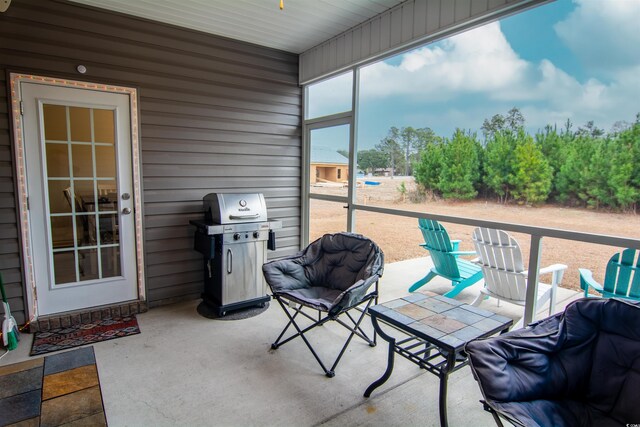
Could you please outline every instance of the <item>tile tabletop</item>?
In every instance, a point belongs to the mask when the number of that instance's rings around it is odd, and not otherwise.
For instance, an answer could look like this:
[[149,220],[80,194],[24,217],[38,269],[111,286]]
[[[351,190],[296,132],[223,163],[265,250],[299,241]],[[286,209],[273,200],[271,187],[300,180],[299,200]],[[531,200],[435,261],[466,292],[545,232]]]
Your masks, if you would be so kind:
[[461,351],[466,343],[474,339],[492,335],[509,327],[513,323],[512,319],[427,291],[418,291],[407,296],[371,307],[369,311],[372,316],[376,317],[424,340],[430,342],[447,351]]

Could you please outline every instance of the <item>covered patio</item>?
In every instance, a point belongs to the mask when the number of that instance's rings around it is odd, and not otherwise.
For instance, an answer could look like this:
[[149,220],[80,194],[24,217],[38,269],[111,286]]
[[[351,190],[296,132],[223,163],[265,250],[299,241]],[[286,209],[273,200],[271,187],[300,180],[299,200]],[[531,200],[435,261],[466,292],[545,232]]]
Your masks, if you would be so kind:
[[[196,313],[203,289],[203,259],[193,248],[193,228],[188,221],[202,219],[202,197],[210,193],[264,193],[270,218],[283,223],[277,232],[277,250],[268,253],[270,260],[296,253],[309,242],[310,200],[334,201],[344,216],[345,230],[357,232],[356,214],[367,213],[415,218],[427,217],[454,224],[502,228],[532,236],[528,260],[530,283],[537,283],[543,237],[640,249],[640,240],[420,212],[411,212],[357,203],[357,130],[360,67],[548,2],[549,0],[361,0],[283,1],[285,15],[276,2],[193,2],[183,10],[170,3],[95,0],[15,0],[0,14],[0,271],[5,281],[10,307],[21,327],[30,322],[33,331],[58,323],[64,314],[134,306],[142,334],[93,344],[107,424],[118,425],[438,425],[438,378],[397,357],[393,376],[367,400],[363,391],[385,371],[386,342],[373,348],[354,340],[339,366],[334,379],[326,378],[299,339],[273,351],[270,346],[287,320],[274,302],[263,314],[241,320],[210,320]],[[74,96],[55,100],[64,110],[61,116],[70,124],[73,110],[92,116],[102,110],[117,111],[125,138],[96,141],[94,129],[87,139],[71,138],[71,125],[60,137],[40,138],[38,114],[45,110],[35,102],[54,95],[40,95],[39,89],[51,86]],[[312,192],[312,135],[326,129],[343,128],[349,164],[330,181],[350,180],[335,197]],[[450,375],[448,404],[450,425],[493,426],[493,419],[478,402],[482,397],[468,367]],[[77,218],[103,219],[96,210],[83,212],[51,182],[72,190],[81,181],[90,182],[89,196],[96,206],[114,204],[106,212],[112,228],[130,240],[108,239],[98,233],[84,240],[78,238]],[[418,258],[387,264],[380,284],[380,302],[406,296],[409,285],[426,274],[431,258]],[[340,110],[309,116],[309,87],[332,78],[352,75],[347,92],[350,104]],[[488,300],[481,307],[527,323],[546,314],[545,306],[534,313],[536,286],[528,286],[526,308]],[[328,353],[346,332],[327,324],[309,337]],[[18,348],[0,359],[0,367],[35,359],[28,356],[33,335],[23,334]],[[78,291],[122,280],[123,293],[115,297],[107,285],[104,298],[92,302]],[[98,174],[96,146],[124,166]],[[47,151],[63,153],[59,175],[47,175]],[[555,310],[560,311],[581,294],[559,287]],[[456,300],[471,304],[482,285],[482,281],[464,290]],[[443,278],[436,278],[424,289],[443,294],[451,287]],[[66,289],[60,305],[45,306],[46,294]],[[52,243],[56,223],[66,225],[66,242]],[[64,195],[59,211],[52,212],[51,194]],[[100,181],[113,181],[107,197],[98,191]],[[19,95],[21,84],[34,91],[27,100]],[[94,91],[120,100],[89,99]],[[84,160],[70,161],[84,146]],[[73,175],[78,167],[87,166],[87,175]],[[81,254],[95,262],[80,263]]]
[[[263,313],[249,319],[224,321],[204,318],[196,312],[197,301],[190,301],[154,309],[138,316],[142,334],[99,343],[94,346],[106,418],[109,425],[150,425],[161,426],[184,425],[324,425],[328,426],[361,425],[399,426],[404,425],[439,426],[438,403],[438,379],[398,356],[392,377],[367,400],[362,396],[366,387],[381,375],[386,365],[386,344],[382,339],[374,349],[356,340],[351,344],[333,379],[326,378],[302,342],[297,340],[275,351],[269,348],[285,321],[284,315],[274,303]],[[467,366],[449,377],[448,413],[450,425],[492,426],[495,422],[478,401],[483,397]],[[381,302],[407,295],[407,284],[419,279],[430,264],[428,257],[387,264],[380,286]],[[333,355],[340,346],[335,334],[344,335],[345,330],[334,325],[327,325],[309,336],[324,354]],[[0,366],[27,360],[32,335],[24,335],[19,347],[1,361]],[[499,308],[494,300],[483,302],[482,307],[516,319],[523,314],[521,307],[502,302]],[[559,288],[556,309],[561,311],[565,305],[581,296],[575,292]],[[450,289],[450,283],[438,277],[425,288],[441,294]],[[476,297],[481,283],[464,290],[456,299],[469,303]],[[547,307],[539,307],[538,319],[544,317]],[[370,321],[365,319],[366,329],[371,329]]]

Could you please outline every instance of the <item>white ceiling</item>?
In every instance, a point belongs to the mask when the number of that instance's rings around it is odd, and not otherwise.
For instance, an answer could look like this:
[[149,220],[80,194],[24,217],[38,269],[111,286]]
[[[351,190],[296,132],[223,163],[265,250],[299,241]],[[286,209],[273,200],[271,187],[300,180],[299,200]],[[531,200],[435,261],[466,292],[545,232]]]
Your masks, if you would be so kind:
[[301,53],[379,14],[400,3],[405,0],[284,0],[284,10],[279,9],[280,0],[99,0],[71,0],[79,3],[217,35],[223,36],[294,53]]

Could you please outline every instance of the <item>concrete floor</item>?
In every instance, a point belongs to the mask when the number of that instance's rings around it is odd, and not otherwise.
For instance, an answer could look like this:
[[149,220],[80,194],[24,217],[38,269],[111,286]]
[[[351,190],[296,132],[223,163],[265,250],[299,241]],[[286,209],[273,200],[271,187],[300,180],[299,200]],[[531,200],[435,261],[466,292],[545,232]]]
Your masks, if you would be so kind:
[[[368,399],[362,397],[365,388],[385,371],[387,347],[383,341],[374,349],[355,338],[336,370],[336,376],[330,379],[326,377],[301,340],[295,340],[274,351],[269,347],[287,320],[275,302],[264,312],[252,318],[233,321],[210,320],[196,314],[197,300],[154,309],[138,316],[142,334],[94,344],[106,416],[109,426],[263,426],[268,425],[281,426],[438,425],[438,378],[398,356],[392,377]],[[468,367],[450,375],[448,405],[450,426],[495,426],[491,416],[482,410],[480,392]],[[406,295],[408,286],[423,276],[430,266],[429,257],[387,264],[380,286],[382,302]],[[308,335],[322,356],[334,358],[339,348],[339,336],[345,336],[345,330],[338,325],[329,324]],[[0,366],[28,359],[32,336],[24,334],[19,348],[1,359]],[[523,308],[504,303],[498,308],[494,299],[482,302],[481,307],[515,318],[522,316]],[[565,289],[558,290],[557,311],[581,295]],[[436,279],[424,288],[440,293],[446,292],[450,286],[445,280]],[[456,299],[469,303],[474,299],[481,284],[464,290]],[[537,318],[547,315],[544,306]]]

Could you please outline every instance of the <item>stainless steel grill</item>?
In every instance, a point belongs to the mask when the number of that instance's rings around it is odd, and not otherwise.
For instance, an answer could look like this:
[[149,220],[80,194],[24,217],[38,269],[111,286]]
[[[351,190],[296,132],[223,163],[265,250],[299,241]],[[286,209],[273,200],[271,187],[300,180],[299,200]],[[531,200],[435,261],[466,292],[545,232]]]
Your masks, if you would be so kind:
[[217,316],[224,316],[228,311],[256,305],[263,305],[271,298],[267,295],[265,282],[262,272],[262,267],[267,257],[267,249],[275,250],[275,237],[274,230],[282,227],[282,222],[268,220],[265,200],[263,195],[259,193],[238,194],[222,193],[210,193],[203,198],[205,221],[189,221],[197,227],[194,240],[194,248],[204,255],[204,284],[203,301],[217,312]]

